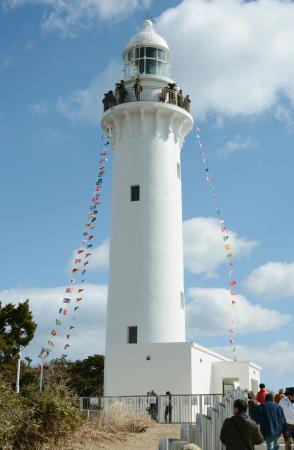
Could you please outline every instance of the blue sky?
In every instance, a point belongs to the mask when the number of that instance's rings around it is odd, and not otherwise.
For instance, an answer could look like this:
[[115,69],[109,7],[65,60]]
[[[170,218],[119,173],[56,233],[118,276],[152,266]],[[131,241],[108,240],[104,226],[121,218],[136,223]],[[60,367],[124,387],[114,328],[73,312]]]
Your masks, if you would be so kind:
[[[144,16],[149,12],[154,18],[156,28],[168,41],[174,53],[173,78],[191,95],[193,108],[209,158],[212,177],[220,197],[219,204],[232,235],[236,250],[235,267],[241,297],[236,316],[240,358],[252,359],[264,366],[264,381],[275,388],[293,383],[291,367],[294,362],[292,314],[294,290],[293,225],[292,197],[293,193],[294,79],[293,31],[294,5],[275,1],[243,3],[235,0],[206,1],[202,0],[167,1],[111,0],[105,2],[97,0],[65,2],[62,9],[58,1],[18,0],[2,0],[0,8],[0,190],[2,247],[0,297],[4,302],[30,298],[34,313],[39,325],[36,337],[26,352],[34,357],[48,338],[68,275],[69,261],[79,242],[95,180],[101,137],[100,122],[102,93],[121,77],[121,53],[129,39],[138,29]],[[183,210],[185,248],[191,250],[187,256],[185,274],[189,338],[226,352],[229,309],[226,290],[228,283],[221,240],[213,218],[214,212],[194,134],[186,139],[182,155]],[[103,193],[103,204],[96,231],[97,250],[88,280],[88,298],[81,309],[77,330],[69,357],[76,358],[103,351],[107,273],[107,258],[111,203],[111,153]],[[62,353],[62,340],[54,355]]]

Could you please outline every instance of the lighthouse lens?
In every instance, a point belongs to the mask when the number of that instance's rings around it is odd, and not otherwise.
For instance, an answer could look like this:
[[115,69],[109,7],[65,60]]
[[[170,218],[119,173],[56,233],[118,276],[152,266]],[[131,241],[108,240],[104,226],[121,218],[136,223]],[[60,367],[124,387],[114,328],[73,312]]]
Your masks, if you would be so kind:
[[156,60],[154,59],[146,59],[146,73],[149,74],[156,74]]
[[167,58],[165,57],[167,56],[165,52],[164,51],[159,49],[158,52],[158,58],[163,61],[166,61]]
[[146,57],[149,58],[147,57],[152,58],[156,58],[156,48],[148,47],[146,47]]
[[139,71],[141,74],[145,73],[144,66],[144,59],[140,59],[139,62]]

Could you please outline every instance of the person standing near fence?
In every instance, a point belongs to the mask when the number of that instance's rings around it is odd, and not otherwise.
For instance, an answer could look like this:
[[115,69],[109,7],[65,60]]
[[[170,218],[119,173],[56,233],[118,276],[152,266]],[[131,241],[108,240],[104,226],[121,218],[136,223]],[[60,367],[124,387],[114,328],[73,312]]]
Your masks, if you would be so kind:
[[238,399],[234,401],[233,412],[234,416],[228,419],[226,419],[223,425],[220,436],[221,441],[225,446],[227,450],[254,450],[255,445],[262,444],[264,440],[257,424],[248,417],[246,413],[247,411],[248,405],[245,400]]
[[286,420],[286,431],[284,434],[285,446],[285,450],[291,450],[292,448],[292,442],[294,445],[294,387],[289,387],[291,388],[287,388],[285,393],[286,397],[281,400],[279,404],[283,410]]
[[153,389],[150,393],[149,401],[150,403],[150,413],[152,420],[158,422],[158,411],[159,401],[158,396]]
[[279,450],[280,446],[278,442],[280,437],[286,430],[286,421],[283,410],[278,404],[274,403],[274,399],[272,394],[267,394],[265,398],[265,403],[257,408],[256,420],[260,427],[261,432],[263,435],[267,445],[267,450]]
[[166,399],[165,410],[165,423],[169,422],[170,424],[172,421],[172,396],[170,391],[167,391],[166,394],[165,401]]

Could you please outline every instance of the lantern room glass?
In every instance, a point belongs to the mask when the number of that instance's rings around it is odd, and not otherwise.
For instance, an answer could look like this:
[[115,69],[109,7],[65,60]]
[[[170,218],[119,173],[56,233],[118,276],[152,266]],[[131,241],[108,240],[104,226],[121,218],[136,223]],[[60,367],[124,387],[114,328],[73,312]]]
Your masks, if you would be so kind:
[[125,58],[125,78],[128,79],[140,75],[156,75],[164,77],[170,77],[170,60],[168,51],[160,49],[154,47],[142,46],[137,46],[127,51]]

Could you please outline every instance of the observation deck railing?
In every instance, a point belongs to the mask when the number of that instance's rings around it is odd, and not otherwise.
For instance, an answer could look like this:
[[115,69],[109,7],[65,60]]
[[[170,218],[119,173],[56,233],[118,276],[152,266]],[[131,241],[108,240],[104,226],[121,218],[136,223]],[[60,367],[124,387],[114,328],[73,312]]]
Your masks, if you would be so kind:
[[142,92],[137,91],[133,88],[127,88],[119,90],[114,92],[110,91],[106,94],[103,100],[104,108],[104,112],[118,105],[125,103],[141,101],[148,102],[160,102],[165,103],[172,104],[184,109],[188,112],[190,112],[190,105],[191,101],[189,96],[184,96],[181,92],[177,90],[173,90],[166,87],[162,89],[155,87],[147,86],[143,86]]

